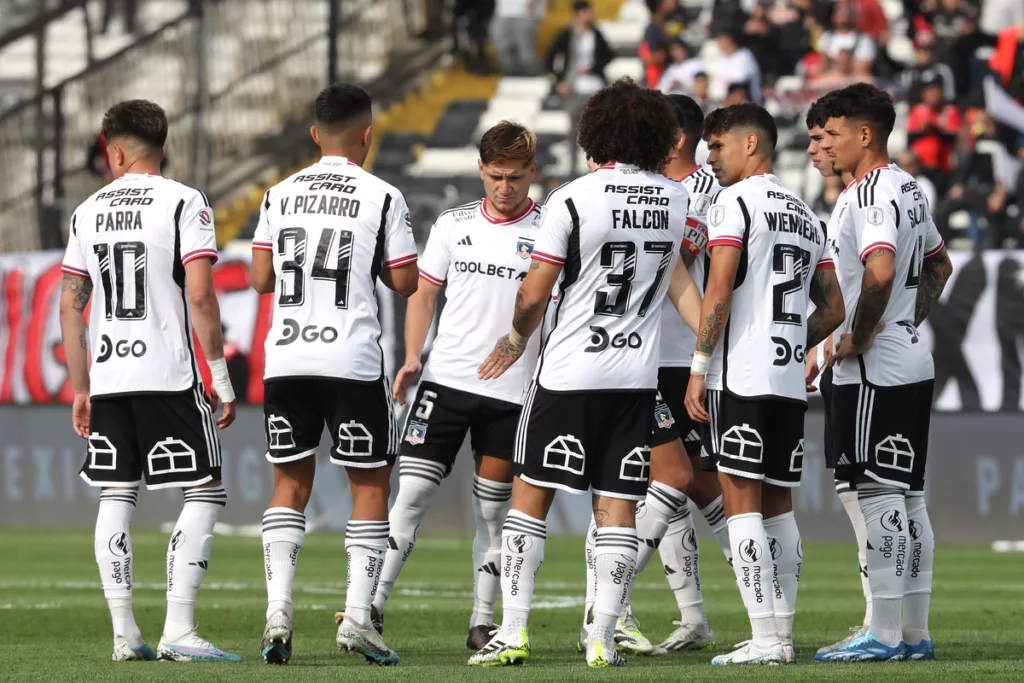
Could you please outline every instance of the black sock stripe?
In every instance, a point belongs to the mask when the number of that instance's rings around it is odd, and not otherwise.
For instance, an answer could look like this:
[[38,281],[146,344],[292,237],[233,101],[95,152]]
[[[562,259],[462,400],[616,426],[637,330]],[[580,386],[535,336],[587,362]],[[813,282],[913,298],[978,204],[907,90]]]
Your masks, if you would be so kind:
[[497,492],[511,491],[512,487],[511,483],[506,484],[496,483],[481,479],[475,477],[473,484],[475,488],[480,488]]
[[264,524],[261,531],[265,532],[279,529],[296,529],[305,532],[306,528],[304,524],[298,525],[300,524],[273,523],[275,524]]
[[546,523],[528,520],[524,520],[520,518],[508,515],[504,523],[503,528],[515,527],[535,530],[546,535]]
[[648,494],[656,494],[659,498],[673,502],[677,507],[686,503],[687,501],[685,494],[677,494],[676,492],[668,490],[668,488],[663,486],[658,486],[656,481],[654,485],[650,486],[647,491]]
[[685,505],[685,499],[681,500],[665,493],[657,489],[649,488],[646,495],[655,499],[671,510],[674,511],[678,510],[682,505]]
[[268,512],[263,515],[263,520],[272,519],[298,519],[303,520],[305,519],[305,515],[301,513],[270,513]]

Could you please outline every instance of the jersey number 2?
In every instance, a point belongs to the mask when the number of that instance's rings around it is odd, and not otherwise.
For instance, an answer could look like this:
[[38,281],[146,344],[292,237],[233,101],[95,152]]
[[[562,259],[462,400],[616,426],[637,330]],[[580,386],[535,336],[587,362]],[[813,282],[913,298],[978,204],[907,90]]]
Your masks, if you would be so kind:
[[[321,234],[310,277],[315,280],[333,280],[335,284],[335,306],[340,309],[347,309],[354,236],[352,232],[347,230],[324,230]],[[280,287],[279,306],[300,306],[304,301],[304,279],[303,266],[305,265],[307,236],[306,229],[299,227],[282,229],[278,236],[278,254],[283,258],[287,258],[289,251],[289,242],[292,242],[291,259],[283,261],[281,265],[282,286]],[[336,236],[339,242],[337,260],[332,268],[327,264]],[[284,277],[290,278],[290,287],[284,287]]]
[[[94,251],[98,257],[101,282],[105,307],[104,312],[105,320],[110,321],[114,316],[119,320],[138,320],[145,319],[147,311],[146,300],[146,245],[140,241],[125,241],[112,244],[98,243],[94,245]],[[117,302],[112,311],[112,300],[116,288]],[[126,257],[130,264],[126,269],[125,265]],[[113,278],[111,272],[113,264]]]
[[773,322],[778,324],[797,325],[802,324],[802,313],[787,311],[786,306],[787,297],[802,290],[804,279],[810,268],[810,251],[791,244],[776,244],[773,251],[773,270],[775,274],[786,275],[792,267],[793,278],[773,285]]
[[[598,315],[621,317],[627,310],[631,291],[632,281],[636,273],[636,245],[632,242],[607,242],[602,246],[600,260],[602,268],[615,269],[615,254],[621,254],[623,258],[621,272],[611,272],[606,277],[606,281],[609,286],[616,287],[615,291],[597,290],[594,313]],[[637,313],[639,317],[645,317],[674,254],[672,242],[644,242],[645,253],[661,254],[661,262],[650,287],[644,296]]]

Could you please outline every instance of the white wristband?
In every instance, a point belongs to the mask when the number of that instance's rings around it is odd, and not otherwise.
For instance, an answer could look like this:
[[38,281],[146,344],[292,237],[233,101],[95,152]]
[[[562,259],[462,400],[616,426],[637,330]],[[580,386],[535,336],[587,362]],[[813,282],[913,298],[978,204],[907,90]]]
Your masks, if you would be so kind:
[[207,359],[208,366],[211,373],[211,382],[213,391],[221,402],[226,403],[233,403],[236,399],[229,377],[226,361],[224,358],[213,360]]
[[707,372],[711,356],[700,352],[695,352],[693,358],[690,370],[690,374],[703,376],[707,374]]

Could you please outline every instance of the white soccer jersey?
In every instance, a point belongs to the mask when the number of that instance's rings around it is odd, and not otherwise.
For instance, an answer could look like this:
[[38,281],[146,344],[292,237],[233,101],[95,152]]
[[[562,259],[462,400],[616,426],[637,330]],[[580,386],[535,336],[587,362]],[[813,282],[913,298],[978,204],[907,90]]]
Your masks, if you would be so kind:
[[537,375],[541,387],[554,392],[655,389],[657,383],[662,305],[681,245],[687,216],[688,194],[682,183],[624,164],[607,165],[554,191],[546,202],[533,258],[564,266],[553,327],[543,347]]
[[710,362],[706,386],[745,398],[778,398],[805,402],[804,353],[806,342],[806,312],[809,308],[811,276],[817,269],[834,267],[827,249],[825,232],[820,221],[806,204],[788,191],[774,175],[765,174],[750,177],[722,190],[709,211],[709,251],[723,245],[739,247],[743,252],[736,278],[731,312],[723,334]]
[[533,201],[517,216],[507,219],[498,219],[489,214],[486,199],[443,212],[433,226],[419,264],[421,277],[438,286],[446,285],[445,294],[446,300],[422,379],[456,389],[505,401],[521,404],[524,389],[535,368],[541,335],[534,335],[521,359],[496,380],[482,381],[477,376],[479,366],[493,349],[495,341],[510,330],[516,294],[527,272],[540,223],[540,207]]
[[875,338],[872,347],[854,362],[847,361],[834,366],[834,384],[866,384],[888,386],[910,384],[934,378],[934,366],[930,350],[920,338],[914,324],[918,286],[923,262],[943,252],[944,244],[930,215],[926,199],[913,177],[895,165],[878,166],[846,190],[843,205],[837,204],[829,227],[834,233],[833,255],[846,308],[846,320],[834,337],[852,330],[862,286],[865,257],[880,248],[895,253],[896,273],[888,304],[882,317],[885,327]]
[[343,157],[325,157],[274,186],[265,195],[253,241],[253,250],[271,251],[277,280],[274,296],[273,324],[265,342],[265,379],[288,377],[322,377],[371,382],[383,376],[383,361],[375,286],[380,270],[415,263],[417,256],[407,205],[402,192]]
[[[705,271],[705,250],[707,243],[707,214],[714,196],[721,188],[713,174],[706,167],[699,167],[680,180],[689,192],[689,209],[682,247],[693,255],[694,259],[688,270],[693,280],[702,291]],[[691,365],[697,336],[683,321],[673,303],[667,297],[663,304],[661,349],[659,363],[661,367],[687,367]]]
[[217,259],[213,213],[204,193],[158,175],[125,174],[91,196],[74,211],[62,271],[89,278],[94,285],[89,322],[91,396],[160,392],[179,392],[201,385],[193,348],[192,325],[187,306],[184,264],[198,258]]

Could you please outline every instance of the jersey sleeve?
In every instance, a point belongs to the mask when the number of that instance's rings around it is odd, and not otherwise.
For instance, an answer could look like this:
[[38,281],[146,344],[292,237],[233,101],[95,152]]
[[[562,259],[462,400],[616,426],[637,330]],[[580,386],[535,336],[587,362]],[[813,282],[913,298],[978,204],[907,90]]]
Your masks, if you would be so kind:
[[384,254],[384,266],[390,269],[396,268],[415,263],[418,258],[416,244],[413,236],[412,225],[406,200],[400,192],[396,192],[385,229]]
[[708,230],[705,224],[691,214],[686,219],[682,242],[682,248],[690,253],[695,258],[699,258],[701,254],[706,248],[708,244]]
[[268,189],[261,205],[258,223],[254,233],[252,244],[252,249],[262,251],[273,252],[273,240],[270,227],[269,220],[270,199],[269,194],[270,190]]
[[716,246],[731,246],[744,249],[744,237],[747,227],[749,216],[748,212],[740,197],[734,197],[723,192],[719,194],[708,211],[708,236],[707,249],[711,249]]
[[190,198],[186,199],[179,220],[179,226],[181,241],[181,261],[183,265],[199,258],[208,258],[215,263],[218,259],[213,211],[203,193],[196,191]]
[[568,244],[573,222],[567,202],[561,197],[556,197],[549,198],[542,209],[539,232],[532,254],[532,258],[538,260],[556,265],[564,265],[568,252]]
[[853,221],[860,251],[860,261],[864,261],[870,253],[881,249],[896,253],[897,229],[896,198],[889,189],[888,184],[873,182],[869,178],[864,180],[862,186],[857,188],[858,205],[853,212]]
[[822,242],[823,246],[821,255],[817,264],[815,270],[830,269],[836,268],[831,254],[827,232],[827,225],[825,221],[820,221],[823,240]]
[[449,241],[449,231],[445,219],[439,219],[433,226],[428,236],[427,242],[418,264],[420,277],[437,286],[441,286],[445,284],[450,261],[451,251]]
[[90,278],[85,258],[77,232],[77,213],[72,216],[67,245],[61,268],[64,273],[81,277]]
[[924,243],[924,260],[932,259],[942,253],[945,248],[944,242],[933,219],[929,216],[925,226]]

